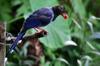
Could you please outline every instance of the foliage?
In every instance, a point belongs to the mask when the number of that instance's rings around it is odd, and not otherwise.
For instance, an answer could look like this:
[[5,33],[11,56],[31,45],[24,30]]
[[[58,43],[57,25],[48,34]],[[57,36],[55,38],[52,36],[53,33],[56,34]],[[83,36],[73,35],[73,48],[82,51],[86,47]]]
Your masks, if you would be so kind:
[[[17,21],[23,23],[19,20],[24,17],[25,18],[31,13],[37,9],[47,6],[53,6],[59,4],[61,4],[65,6],[68,13],[69,17],[67,21],[65,20],[60,16],[53,22],[49,25],[43,28],[48,31],[48,35],[40,39],[40,40],[45,48],[44,51],[44,55],[45,56],[41,57],[41,66],[99,66],[100,60],[100,43],[99,45],[100,34],[99,30],[100,28],[99,24],[100,18],[100,8],[99,10],[100,5],[100,1],[98,0],[60,0],[0,0],[0,10],[1,8],[0,15],[0,20],[6,21],[9,29],[8,31],[13,31],[10,29],[14,27],[11,24]],[[26,65],[31,66],[34,62],[28,59],[24,59],[26,58],[25,53],[28,50],[25,50],[26,48],[24,47],[24,52],[23,50],[18,52],[20,54],[14,53],[15,54],[11,57],[9,62],[7,62],[7,66],[24,66]],[[26,35],[30,33],[30,32],[33,33],[34,31],[35,30],[30,30]],[[14,30],[12,33],[14,34]],[[28,43],[24,44],[27,45],[27,44]],[[23,54],[21,53],[22,51],[23,53]],[[4,6],[1,5],[3,4]],[[24,53],[24,57],[23,55]],[[13,9],[14,8],[16,9]],[[11,14],[12,13],[14,14]]]

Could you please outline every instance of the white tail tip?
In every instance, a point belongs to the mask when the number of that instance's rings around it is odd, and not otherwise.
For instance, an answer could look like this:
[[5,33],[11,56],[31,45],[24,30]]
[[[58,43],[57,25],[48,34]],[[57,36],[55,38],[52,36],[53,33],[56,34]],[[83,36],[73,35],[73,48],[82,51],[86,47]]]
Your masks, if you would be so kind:
[[7,57],[5,57],[4,62],[5,64],[7,61]]
[[12,49],[10,53],[13,53],[15,51],[13,50]]

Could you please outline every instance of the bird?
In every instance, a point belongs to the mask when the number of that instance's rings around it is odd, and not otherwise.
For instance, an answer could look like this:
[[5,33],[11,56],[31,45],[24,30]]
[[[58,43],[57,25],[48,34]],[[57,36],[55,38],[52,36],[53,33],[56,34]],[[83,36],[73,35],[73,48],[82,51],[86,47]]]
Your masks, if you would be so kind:
[[56,5],[58,6],[48,7],[41,8],[35,11],[30,15],[29,16],[29,17],[25,19],[27,20],[25,20],[21,29],[19,33],[18,34],[17,38],[15,40],[12,44],[9,50],[8,51],[6,56],[10,54],[8,53],[12,53],[15,49],[15,48],[20,40],[24,38],[23,37],[28,29],[34,28],[37,32],[38,33],[40,33],[44,31],[44,32],[48,32],[41,28],[42,27],[47,26],[47,25],[55,20],[56,20],[56,18],[60,15],[62,15],[64,19],[67,19],[68,17],[67,13],[64,6],[60,5]]

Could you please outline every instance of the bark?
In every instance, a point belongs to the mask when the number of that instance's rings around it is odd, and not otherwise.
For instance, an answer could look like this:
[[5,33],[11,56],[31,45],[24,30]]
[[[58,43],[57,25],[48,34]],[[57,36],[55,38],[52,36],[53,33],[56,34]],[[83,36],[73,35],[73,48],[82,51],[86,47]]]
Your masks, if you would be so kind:
[[4,23],[1,23],[0,21],[0,66],[4,66],[4,62],[5,52],[5,47],[6,49],[5,44],[5,27]]
[[27,54],[28,58],[33,58],[35,63],[34,62],[33,66],[40,66],[40,58],[43,54],[43,48],[42,43],[37,39],[44,36],[43,33],[35,33],[34,35],[26,37],[22,40],[24,42],[28,40],[30,41],[30,45],[28,47],[28,53]]

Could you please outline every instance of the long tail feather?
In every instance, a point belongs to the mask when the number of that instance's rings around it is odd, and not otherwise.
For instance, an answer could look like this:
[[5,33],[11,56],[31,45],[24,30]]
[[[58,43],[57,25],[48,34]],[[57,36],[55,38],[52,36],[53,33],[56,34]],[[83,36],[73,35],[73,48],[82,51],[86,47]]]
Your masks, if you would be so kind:
[[12,44],[12,45],[8,51],[6,55],[6,57],[11,53],[13,52],[11,51],[14,51],[16,46],[17,46],[18,41],[22,39],[25,33],[25,30],[24,32],[20,32],[16,39],[15,40]]

